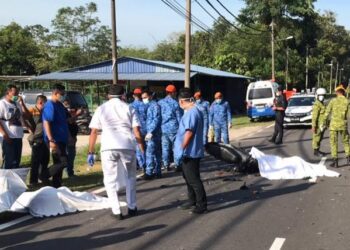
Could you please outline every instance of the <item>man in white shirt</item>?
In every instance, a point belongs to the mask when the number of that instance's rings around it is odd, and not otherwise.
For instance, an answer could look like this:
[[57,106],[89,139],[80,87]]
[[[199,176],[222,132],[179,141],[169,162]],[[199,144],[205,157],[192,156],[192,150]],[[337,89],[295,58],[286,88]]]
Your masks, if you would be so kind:
[[102,130],[101,139],[101,158],[104,177],[104,183],[113,214],[119,220],[124,219],[121,212],[117,192],[122,186],[126,185],[126,196],[128,207],[128,215],[133,216],[137,215],[136,198],[136,166],[135,137],[142,153],[144,150],[139,121],[134,109],[121,99],[124,93],[124,88],[117,85],[111,85],[108,94],[109,101],[98,107],[93,116],[90,124],[91,132],[89,142],[89,150],[87,162],[92,167],[94,163],[94,151],[98,130]]
[[30,116],[30,114],[24,103],[22,98],[19,95],[19,91],[15,85],[8,85],[6,90],[6,94],[3,99],[0,100],[0,132],[3,138],[2,151],[3,149],[3,168],[8,169],[19,168],[20,163],[22,154],[23,122],[23,119],[28,119]]

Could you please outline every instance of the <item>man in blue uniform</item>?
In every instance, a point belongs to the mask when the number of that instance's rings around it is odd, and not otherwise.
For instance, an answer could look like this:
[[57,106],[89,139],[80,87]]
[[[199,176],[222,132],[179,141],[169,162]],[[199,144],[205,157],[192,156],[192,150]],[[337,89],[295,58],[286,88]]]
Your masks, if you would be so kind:
[[[162,120],[161,127],[162,135],[161,139],[162,145],[162,156],[163,166],[168,170],[170,170],[170,160],[173,149],[176,133],[178,129],[180,120],[182,115],[178,102],[175,100],[176,96],[176,87],[173,85],[168,85],[166,88],[166,92],[167,96],[163,99],[158,102],[161,109],[161,114]],[[178,170],[179,164],[178,160],[174,157],[175,165]]]
[[152,100],[150,92],[148,90],[144,90],[142,94],[142,99],[144,103],[149,105],[147,110],[146,125],[146,134],[145,138],[146,146],[146,169],[144,177],[145,180],[150,180],[155,176],[159,178],[161,177],[161,119],[161,115],[160,108],[156,101]]
[[177,158],[181,158],[183,172],[183,176],[187,185],[188,193],[188,201],[180,207],[183,209],[192,209],[192,214],[201,214],[207,212],[207,199],[204,187],[200,177],[200,160],[204,156],[203,133],[203,117],[201,112],[198,107],[196,107],[190,88],[185,88],[180,90],[179,95],[179,103],[182,109],[186,111],[180,122],[179,128],[176,137],[174,154],[175,154]]
[[[143,139],[146,135],[147,131],[146,126],[146,120],[147,116],[148,102],[147,104],[143,103],[141,96],[142,92],[143,91],[139,88],[135,88],[133,92],[134,101],[131,104],[135,111],[140,123],[140,132]],[[145,155],[141,152],[139,147],[137,145],[136,150],[136,155],[139,168],[140,166],[144,171],[146,167]]]
[[215,134],[215,141],[219,143],[223,140],[224,144],[229,144],[229,136],[228,129],[232,127],[232,122],[231,111],[230,106],[228,102],[223,100],[223,96],[221,92],[217,92],[214,97],[215,99],[210,108],[210,114],[209,118],[210,126],[213,126]]
[[203,117],[203,141],[204,145],[207,144],[208,140],[209,119],[210,105],[210,103],[209,102],[202,99],[202,96],[200,91],[199,91],[195,93],[194,97],[196,101],[196,105],[202,113]]

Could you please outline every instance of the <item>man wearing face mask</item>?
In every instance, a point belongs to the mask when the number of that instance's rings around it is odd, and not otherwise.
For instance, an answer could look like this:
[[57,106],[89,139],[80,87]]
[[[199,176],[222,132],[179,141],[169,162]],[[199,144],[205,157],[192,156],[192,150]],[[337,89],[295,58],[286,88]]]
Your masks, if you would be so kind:
[[215,137],[215,141],[219,143],[223,140],[224,144],[229,144],[229,134],[228,129],[232,127],[232,119],[230,106],[228,102],[227,101],[223,101],[223,96],[221,92],[217,92],[214,97],[215,99],[210,108],[210,113],[209,120],[210,126],[214,127]]
[[67,118],[68,120],[66,109],[63,104],[65,97],[65,87],[59,84],[55,84],[51,96],[51,100],[47,101],[44,107],[42,115],[43,120],[44,132],[44,139],[46,143],[47,143],[52,154],[53,165],[49,169],[50,174],[53,178],[52,181],[53,187],[57,188],[61,186],[63,169],[67,166],[67,158],[66,149],[68,141],[69,136],[69,132]]
[[6,94],[4,98],[0,101],[0,133],[2,134],[3,138],[2,148],[3,152],[3,168],[8,169],[18,168],[20,164],[22,152],[22,148],[23,128],[22,126],[24,121],[30,118],[30,114],[23,101],[22,97],[19,96],[19,91],[15,85],[8,85],[6,90]]
[[160,108],[156,101],[152,100],[150,91],[144,89],[142,95],[142,99],[144,103],[149,105],[147,110],[146,127],[147,132],[145,137],[146,147],[146,168],[144,178],[146,180],[150,180],[154,177],[161,178],[161,113]]
[[[176,87],[173,85],[168,85],[166,88],[166,97],[159,101],[158,103],[161,109],[161,125],[162,135],[161,139],[162,145],[162,159],[164,168],[170,171],[170,160],[173,149],[176,133],[178,129],[180,120],[182,115],[178,102],[175,100],[176,96]],[[180,171],[178,159],[174,158],[175,164],[176,171]]]
[[277,90],[276,95],[273,106],[273,110],[275,111],[275,123],[274,132],[271,139],[269,141],[276,144],[276,145],[284,143],[283,142],[283,125],[285,113],[285,110],[287,105],[286,100],[283,94],[282,90],[283,90],[281,86],[279,86]]
[[202,95],[200,91],[199,91],[194,94],[194,97],[196,101],[196,105],[202,113],[203,117],[204,124],[203,125],[203,141],[204,145],[207,144],[208,140],[209,119],[210,106],[209,102],[202,99]]
[[323,121],[325,113],[326,107],[324,103],[324,99],[326,92],[327,91],[323,88],[319,88],[316,92],[316,100],[313,106],[312,113],[312,129],[313,135],[312,146],[314,151],[314,155],[320,157],[325,156],[323,155],[325,154],[320,151],[320,144],[323,137],[324,132],[320,128],[321,122]]
[[179,104],[181,108],[185,110],[184,116],[182,117],[176,137],[174,154],[178,158],[182,160],[183,177],[184,177],[187,187],[188,193],[188,201],[179,208],[186,210],[187,209],[192,209],[192,214],[202,214],[207,212],[207,199],[204,187],[200,177],[200,161],[204,156],[203,131],[203,118],[202,113],[196,105],[192,96],[191,90],[188,88],[182,88],[179,93]]
[[[148,103],[144,103],[142,100],[141,96],[142,92],[141,88],[135,88],[133,92],[133,95],[134,101],[130,104],[134,109],[139,119],[140,125],[140,130],[142,138],[144,138],[145,137],[147,132],[146,127],[147,110],[149,105]],[[144,152],[141,152],[140,148],[137,145],[136,150],[136,154],[138,165],[138,166],[144,170],[145,170],[146,166],[146,164]]]

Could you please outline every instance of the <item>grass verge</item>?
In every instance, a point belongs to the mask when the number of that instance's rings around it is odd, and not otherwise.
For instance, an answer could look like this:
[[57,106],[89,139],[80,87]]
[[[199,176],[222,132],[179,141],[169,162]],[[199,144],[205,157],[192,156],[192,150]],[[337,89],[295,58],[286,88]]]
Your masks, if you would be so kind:
[[232,117],[232,124],[233,128],[241,128],[246,127],[257,126],[268,125],[273,123],[273,120],[260,120],[252,122],[250,118],[246,115],[237,115]]

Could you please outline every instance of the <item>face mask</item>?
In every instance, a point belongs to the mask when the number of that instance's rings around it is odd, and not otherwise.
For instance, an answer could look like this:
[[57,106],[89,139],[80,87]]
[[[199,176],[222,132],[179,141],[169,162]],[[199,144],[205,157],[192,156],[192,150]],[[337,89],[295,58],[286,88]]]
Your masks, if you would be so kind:
[[216,103],[219,104],[222,102],[222,99],[216,99]]
[[200,104],[201,102],[201,100],[199,99],[195,101],[197,102],[195,103]]
[[17,102],[18,100],[18,96],[12,96],[11,100],[14,102]]
[[63,103],[65,99],[65,96],[60,95],[62,96],[59,97],[59,101]]
[[146,104],[150,103],[149,102],[149,100],[150,99],[147,98],[143,99],[143,103]]
[[280,93],[278,92],[277,91],[276,96],[280,96]]
[[322,102],[324,101],[324,96],[320,95],[319,97],[318,95],[318,100]]

